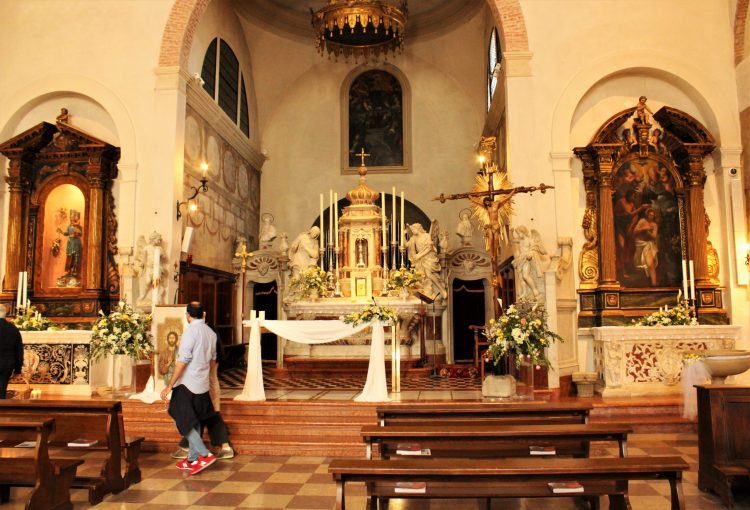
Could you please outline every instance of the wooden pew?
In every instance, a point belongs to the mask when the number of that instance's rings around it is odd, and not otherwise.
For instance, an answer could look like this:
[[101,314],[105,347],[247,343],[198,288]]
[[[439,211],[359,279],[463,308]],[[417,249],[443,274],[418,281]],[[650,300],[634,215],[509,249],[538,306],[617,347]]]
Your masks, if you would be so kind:
[[531,402],[485,402],[460,404],[456,403],[426,403],[412,402],[377,406],[376,411],[380,425],[420,425],[428,423],[432,425],[488,425],[500,423],[507,425],[518,424],[566,424],[587,423],[589,414],[593,406],[589,403],[568,402],[529,401]]
[[[373,447],[377,445],[382,458],[390,458],[396,456],[399,445],[416,445],[422,449],[429,449],[432,457],[461,457],[470,458],[493,457],[524,457],[530,455],[530,446],[555,447],[555,454],[579,457],[589,457],[590,441],[618,441],[620,457],[626,457],[627,435],[633,431],[631,426],[616,424],[508,425],[452,425],[447,428],[442,425],[433,425],[428,421],[426,425],[405,425],[363,426],[360,433],[367,446],[367,458],[372,458]],[[551,455],[537,455],[542,458]]]
[[[328,469],[336,483],[336,510],[345,510],[345,491],[347,482],[364,482],[367,487],[371,510],[376,510],[377,498],[481,498],[489,510],[490,498],[532,498],[536,497],[609,496],[611,510],[625,510],[631,508],[627,495],[628,480],[667,480],[671,487],[671,510],[685,510],[681,484],[682,472],[690,468],[681,457],[626,457],[622,458],[550,458],[545,460],[524,458],[500,459],[407,459],[382,460],[332,459]],[[548,482],[578,481],[583,487],[583,492],[563,494],[552,493]],[[424,492],[402,493],[404,484],[425,482]]]
[[[49,418],[23,419],[16,419],[5,416],[0,416],[0,494],[0,503],[10,502],[10,486],[32,486],[33,488],[27,499],[26,510],[62,510],[73,509],[70,497],[70,488],[76,474],[77,467],[85,461],[78,459],[49,459],[48,441],[55,429],[55,421]],[[34,448],[13,448],[22,441],[35,441]]]
[[701,491],[712,491],[719,495],[724,505],[731,509],[734,504],[732,486],[745,484],[750,472],[750,386],[715,385],[697,386],[699,457],[698,486]]
[[[47,417],[54,418],[57,427],[50,437],[50,446],[55,457],[75,458],[85,456],[86,463],[74,479],[72,487],[87,489],[89,493],[89,502],[94,505],[100,502],[106,494],[120,492],[131,484],[139,482],[142,476],[137,462],[143,437],[125,438],[122,416],[122,407],[120,401],[98,400],[73,401],[69,400],[0,400],[0,415],[19,418]],[[77,448],[67,447],[68,443],[81,438],[97,440],[97,444],[89,447]],[[123,459],[125,464],[123,473]]]

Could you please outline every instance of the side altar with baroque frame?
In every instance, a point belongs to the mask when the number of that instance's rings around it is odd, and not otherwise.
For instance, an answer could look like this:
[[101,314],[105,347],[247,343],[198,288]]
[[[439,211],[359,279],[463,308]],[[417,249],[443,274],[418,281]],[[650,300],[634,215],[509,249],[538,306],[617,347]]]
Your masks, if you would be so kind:
[[115,215],[112,185],[118,173],[119,148],[98,139],[68,124],[67,110],[63,109],[55,124],[43,122],[0,144],[0,152],[8,158],[9,215],[6,250],[6,263],[0,299],[14,314],[20,272],[27,272],[28,300],[45,315],[72,328],[88,328],[100,309],[106,312],[120,299],[120,279],[116,261],[117,247],[117,220]]
[[687,274],[682,261],[694,261],[694,303],[700,323],[723,324],[728,322],[719,285],[719,259],[708,238],[709,219],[704,206],[705,158],[717,147],[714,139],[706,127],[685,112],[666,106],[650,116],[645,97],[641,97],[638,105],[615,114],[601,126],[587,146],[574,148],[575,155],[581,160],[587,207],[582,222],[585,240],[579,257],[580,299],[579,327],[606,326],[630,324],[633,319],[650,313],[666,305],[674,306],[678,294],[686,285]]

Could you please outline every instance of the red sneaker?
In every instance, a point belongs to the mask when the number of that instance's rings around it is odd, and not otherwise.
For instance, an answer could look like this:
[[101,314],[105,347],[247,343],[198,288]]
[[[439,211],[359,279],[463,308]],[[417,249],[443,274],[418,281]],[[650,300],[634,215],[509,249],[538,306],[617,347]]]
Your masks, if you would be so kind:
[[191,464],[186,457],[183,459],[176,462],[176,467],[177,469],[186,470],[190,470],[191,468]]
[[212,454],[209,453],[207,456],[199,456],[197,460],[190,464],[190,475],[196,474],[203,470],[212,464],[216,461],[216,457]]

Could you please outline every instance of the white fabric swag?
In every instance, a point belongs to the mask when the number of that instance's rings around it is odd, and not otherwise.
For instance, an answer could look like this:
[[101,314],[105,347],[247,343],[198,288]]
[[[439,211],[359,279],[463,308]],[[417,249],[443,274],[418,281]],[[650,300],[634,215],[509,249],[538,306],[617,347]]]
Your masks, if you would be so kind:
[[244,320],[243,325],[250,327],[249,349],[246,379],[242,393],[234,398],[235,400],[248,401],[265,401],[261,359],[260,328],[264,327],[273,333],[288,340],[308,344],[320,344],[332,342],[355,334],[371,326],[372,330],[370,357],[366,382],[362,392],[354,400],[362,402],[376,402],[389,400],[386,381],[385,366],[384,325],[389,323],[375,321],[354,326],[339,320],[313,320],[287,321],[258,319]]

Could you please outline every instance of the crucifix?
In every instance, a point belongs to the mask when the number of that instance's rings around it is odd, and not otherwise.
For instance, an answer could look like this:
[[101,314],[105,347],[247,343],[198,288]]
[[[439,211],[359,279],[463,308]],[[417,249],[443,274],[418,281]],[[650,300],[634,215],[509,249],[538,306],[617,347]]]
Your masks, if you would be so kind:
[[364,152],[364,147],[361,147],[361,149],[360,153],[355,153],[355,157],[360,157],[361,159],[361,164],[360,166],[364,167],[365,165],[364,158],[369,156],[371,155]]
[[503,208],[510,205],[510,201],[515,194],[522,193],[532,193],[536,191],[544,192],[555,187],[543,183],[538,186],[531,186],[509,187],[495,189],[494,178],[498,167],[493,163],[485,165],[483,155],[480,159],[482,167],[479,173],[486,181],[487,189],[468,192],[448,195],[441,194],[433,199],[444,203],[449,200],[468,199],[480,199],[488,217],[488,223],[485,227],[485,235],[488,240],[488,248],[490,252],[492,274],[491,283],[493,290],[493,301],[495,317],[499,317],[503,311],[500,303],[499,274],[498,275],[499,264],[497,259],[498,251],[498,238],[501,234],[501,229],[505,226],[501,220],[500,213]]
[[[241,258],[241,266],[240,268],[242,276],[241,301],[241,320],[244,321],[245,301],[245,291],[246,281],[245,283],[247,264],[247,258],[252,257],[254,253],[246,251],[246,245],[244,242],[241,246],[241,250],[234,254],[235,257]],[[244,328],[241,328],[241,339],[244,344]]]

